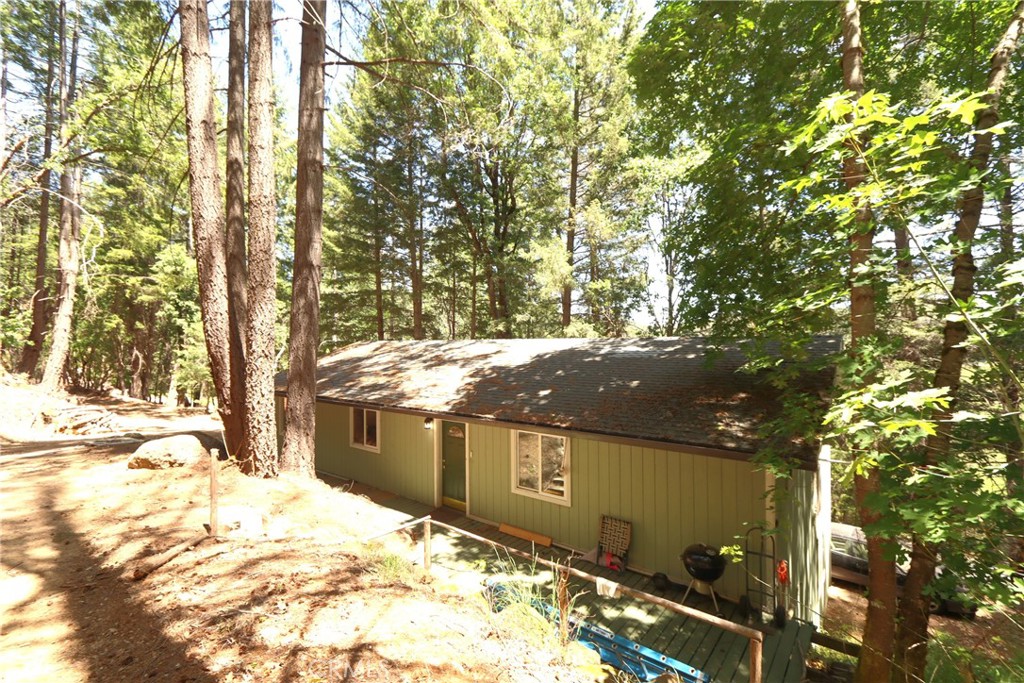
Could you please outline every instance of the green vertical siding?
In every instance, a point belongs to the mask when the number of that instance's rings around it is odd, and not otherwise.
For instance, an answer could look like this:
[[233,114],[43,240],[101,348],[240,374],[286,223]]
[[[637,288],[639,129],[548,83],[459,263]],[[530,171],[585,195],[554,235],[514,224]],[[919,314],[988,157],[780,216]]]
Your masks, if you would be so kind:
[[285,421],[283,396],[275,396],[275,414],[276,422],[277,444],[279,454],[283,447],[284,429]]
[[424,429],[424,418],[415,416],[381,411],[378,432],[380,449],[378,453],[350,446],[350,430],[351,408],[318,401],[316,417],[316,469],[326,473],[355,480],[432,506],[435,500],[434,431]]
[[783,556],[787,559],[793,583],[788,602],[797,617],[819,626],[827,603],[830,578],[830,551],[831,491],[829,463],[822,461],[818,472],[798,471],[788,480],[777,480],[776,505],[779,512],[779,543]]
[[[632,521],[633,535],[629,565],[650,572],[664,572],[678,582],[688,580],[678,556],[684,547],[697,541],[725,546],[740,543],[736,537],[745,534],[744,524],[764,521],[764,475],[749,463],[619,444],[578,437],[571,438],[571,507],[512,493],[511,431],[503,427],[469,424],[469,514],[483,519],[510,524],[550,536],[559,544],[586,551],[597,544],[599,520],[602,513]],[[737,598],[746,587],[742,565],[731,565],[716,587],[727,596]]]

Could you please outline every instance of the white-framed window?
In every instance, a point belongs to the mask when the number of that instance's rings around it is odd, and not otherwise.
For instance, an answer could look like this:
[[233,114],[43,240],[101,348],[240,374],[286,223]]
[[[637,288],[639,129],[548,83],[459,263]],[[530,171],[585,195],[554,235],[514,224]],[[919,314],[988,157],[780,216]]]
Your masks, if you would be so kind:
[[567,506],[571,504],[571,483],[569,441],[566,437],[518,430],[513,430],[512,435],[512,491],[518,494],[534,497]]
[[370,409],[351,407],[351,437],[350,444],[354,447],[375,452],[380,452],[380,436],[379,432],[380,418],[379,411]]

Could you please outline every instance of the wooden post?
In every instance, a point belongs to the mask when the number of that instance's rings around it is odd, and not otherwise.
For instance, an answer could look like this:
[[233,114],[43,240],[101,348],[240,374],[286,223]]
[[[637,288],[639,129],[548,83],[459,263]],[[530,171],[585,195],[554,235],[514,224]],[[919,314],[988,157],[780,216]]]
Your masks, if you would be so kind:
[[431,569],[431,520],[428,518],[423,521],[424,532],[423,530],[424,554],[424,567],[426,572],[429,573]]
[[218,476],[219,464],[218,459],[219,451],[215,447],[210,453],[210,535],[216,537],[219,535],[218,521]]
[[569,603],[568,588],[569,574],[566,568],[559,567],[557,570],[557,587],[556,587],[559,618],[559,630],[560,642],[563,647],[568,643],[569,629]]
[[760,640],[751,637],[749,650],[750,652],[750,683],[762,683],[762,674],[763,644]]

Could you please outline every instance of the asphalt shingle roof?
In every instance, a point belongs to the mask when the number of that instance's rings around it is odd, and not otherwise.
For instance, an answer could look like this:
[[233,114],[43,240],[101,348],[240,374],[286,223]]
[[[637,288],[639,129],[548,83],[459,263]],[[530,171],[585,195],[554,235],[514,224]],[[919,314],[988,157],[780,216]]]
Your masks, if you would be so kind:
[[[754,453],[759,446],[758,427],[778,409],[777,393],[759,376],[737,371],[748,360],[738,345],[710,347],[704,338],[660,338],[652,339],[543,339],[364,342],[348,346],[318,361],[317,397],[349,403],[573,430],[631,438]],[[812,356],[839,350],[840,339],[822,337],[808,349]],[[831,372],[811,377],[812,386],[823,389],[831,382]],[[279,392],[286,389],[284,372],[276,381]],[[807,451],[807,444],[793,444],[796,450]]]

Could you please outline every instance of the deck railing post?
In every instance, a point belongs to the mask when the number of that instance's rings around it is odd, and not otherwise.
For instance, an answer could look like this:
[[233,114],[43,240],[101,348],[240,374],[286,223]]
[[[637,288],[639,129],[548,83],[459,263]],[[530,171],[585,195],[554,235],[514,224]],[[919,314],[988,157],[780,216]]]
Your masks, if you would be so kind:
[[423,521],[424,556],[424,567],[426,572],[429,573],[431,569],[431,521],[429,517]]
[[750,638],[750,683],[762,683],[762,669],[763,651],[762,653],[763,644],[761,640],[754,638]]

